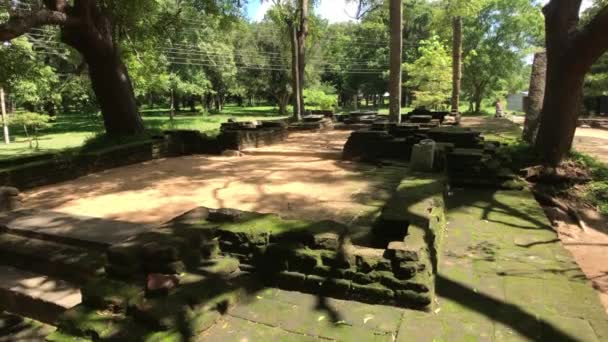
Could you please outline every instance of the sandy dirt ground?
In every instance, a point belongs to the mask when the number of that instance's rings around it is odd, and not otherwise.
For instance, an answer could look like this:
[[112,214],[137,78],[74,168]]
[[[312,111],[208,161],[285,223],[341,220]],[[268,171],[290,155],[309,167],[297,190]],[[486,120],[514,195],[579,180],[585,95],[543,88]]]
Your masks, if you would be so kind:
[[[574,146],[576,150],[593,156],[603,162],[608,164],[608,130],[589,128],[584,128],[578,127],[574,139]],[[524,122],[524,118],[519,116],[512,116],[510,119],[521,127],[523,127]]]
[[243,157],[232,157],[190,156],[152,161],[97,173],[64,183],[43,187],[27,192],[25,202],[27,207],[57,211],[68,214],[80,215],[138,223],[161,224],[200,205],[215,208],[233,208],[260,212],[279,213],[282,217],[314,220],[331,219],[346,223],[362,219],[380,208],[368,204],[378,194],[384,180],[368,176],[375,167],[358,165],[339,160],[341,149],[350,132],[335,131],[324,134],[292,134],[284,144],[247,151]]
[[569,250],[587,277],[592,283],[594,288],[598,291],[602,303],[608,314],[608,230],[606,218],[597,213],[596,211],[588,209],[578,210],[587,227],[583,229],[578,225],[566,214],[555,208],[545,208],[557,231],[560,239],[567,250]]

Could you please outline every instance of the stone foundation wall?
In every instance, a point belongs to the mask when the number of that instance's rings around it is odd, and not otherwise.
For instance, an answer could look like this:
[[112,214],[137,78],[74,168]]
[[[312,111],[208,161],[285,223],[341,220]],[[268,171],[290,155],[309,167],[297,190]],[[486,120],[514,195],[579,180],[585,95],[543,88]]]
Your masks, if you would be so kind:
[[[426,310],[431,304],[434,291],[433,279],[434,261],[432,249],[426,246],[429,234],[418,234],[415,227],[405,238],[397,239],[377,248],[354,245],[349,240],[349,227],[332,221],[312,222],[284,220],[275,215],[226,210],[215,210],[200,208],[172,221],[168,225],[175,233],[199,236],[204,236],[204,253],[208,253],[209,246],[216,246],[211,241],[216,241],[222,254],[237,258],[241,263],[241,268],[259,275],[267,285],[292,290],[371,303],[379,303]],[[442,205],[437,205],[420,226],[440,233],[445,227]],[[405,232],[410,222],[403,221]],[[421,208],[421,213],[427,213],[427,207]],[[192,241],[198,241],[201,237],[193,237]],[[412,221],[411,217],[400,217]],[[431,244],[437,242],[433,237]]]
[[206,154],[219,155],[226,150],[238,150],[249,147],[255,147],[277,143],[284,140],[287,136],[287,129],[280,127],[275,127],[269,122],[270,127],[247,131],[230,131],[224,132],[218,137],[210,137],[198,131],[186,130],[178,130],[166,131],[164,135],[141,141],[90,152],[85,152],[74,154],[68,153],[48,154],[11,159],[0,163],[0,184],[11,186],[24,190],[74,179],[92,173],[114,168],[148,161],[156,159],[197,154]]
[[224,130],[218,137],[218,143],[224,150],[235,150],[239,151],[245,149],[265,146],[279,143],[285,140],[288,135],[288,131],[284,128],[264,128],[253,130]]

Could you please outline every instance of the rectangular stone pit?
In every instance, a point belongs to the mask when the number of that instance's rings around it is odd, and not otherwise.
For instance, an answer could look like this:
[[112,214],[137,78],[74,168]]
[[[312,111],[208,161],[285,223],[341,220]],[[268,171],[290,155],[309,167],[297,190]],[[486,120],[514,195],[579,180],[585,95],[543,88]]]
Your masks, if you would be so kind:
[[[202,207],[183,215],[168,223],[165,228],[180,236],[189,236],[192,241],[217,241],[221,255],[237,258],[241,263],[241,269],[252,272],[270,286],[344,299],[376,304],[385,304],[426,310],[430,308],[434,292],[433,280],[437,262],[437,251],[445,225],[445,221],[442,195],[444,184],[441,179],[420,175],[410,175],[403,180],[378,220],[393,220],[401,229],[400,233],[395,235],[388,234],[380,224],[370,228],[370,237],[351,241],[351,236],[358,235],[361,231],[333,221],[310,222],[298,220],[284,220],[276,215],[247,212],[229,209],[215,210]],[[373,241],[375,236],[383,237],[380,243]]]

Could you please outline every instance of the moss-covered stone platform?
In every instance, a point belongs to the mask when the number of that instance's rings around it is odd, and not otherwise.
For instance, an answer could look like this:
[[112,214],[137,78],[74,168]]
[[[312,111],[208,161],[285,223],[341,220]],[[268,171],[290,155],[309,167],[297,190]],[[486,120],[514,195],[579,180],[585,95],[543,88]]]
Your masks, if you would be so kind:
[[241,341],[245,339],[254,340],[316,341],[325,340],[352,341],[581,341],[608,341],[608,318],[595,292],[567,251],[562,247],[540,207],[528,191],[495,191],[484,189],[455,189],[452,196],[446,197],[448,229],[440,251],[436,286],[437,304],[432,312],[426,312],[337,300],[273,289],[264,290],[249,301],[234,308],[215,325],[201,336],[201,340]]

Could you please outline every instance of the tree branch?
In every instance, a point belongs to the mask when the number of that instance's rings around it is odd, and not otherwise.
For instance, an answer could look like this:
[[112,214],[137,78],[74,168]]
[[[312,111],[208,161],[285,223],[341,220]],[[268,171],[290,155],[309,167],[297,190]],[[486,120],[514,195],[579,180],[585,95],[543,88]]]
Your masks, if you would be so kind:
[[30,31],[31,29],[48,25],[67,25],[70,21],[68,17],[65,13],[56,11],[47,10],[41,10],[24,17],[18,16],[11,17],[6,23],[0,24],[0,41],[8,41],[18,37]]
[[608,32],[608,6],[604,6],[598,13],[573,39],[571,50],[572,54],[580,58],[581,64],[588,68],[608,50],[608,39],[606,39],[606,32]]

